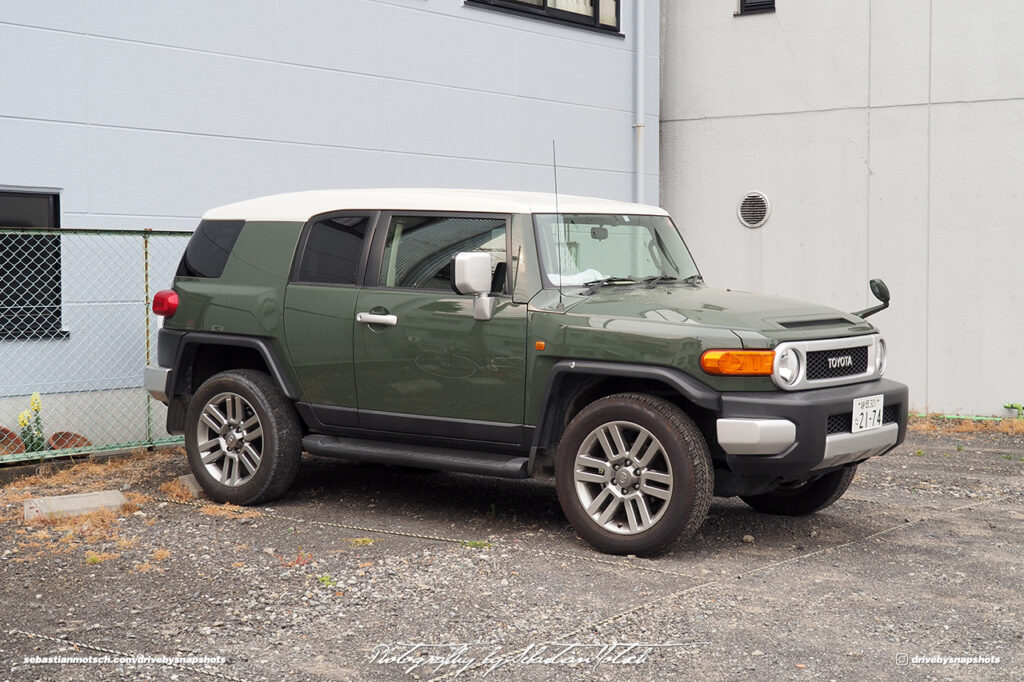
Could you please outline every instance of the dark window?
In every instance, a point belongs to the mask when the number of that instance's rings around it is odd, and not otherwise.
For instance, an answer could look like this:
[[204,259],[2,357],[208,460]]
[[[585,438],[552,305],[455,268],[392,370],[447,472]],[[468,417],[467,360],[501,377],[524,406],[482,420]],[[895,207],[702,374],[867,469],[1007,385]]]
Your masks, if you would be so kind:
[[466,0],[466,4],[491,7],[497,9],[531,14],[536,16],[604,30],[619,31],[619,14],[620,0]]
[[[61,314],[61,239],[55,234],[10,233],[0,230],[0,340],[58,338],[63,336]],[[0,228],[59,228],[59,195],[49,193],[2,191],[0,195]]]
[[498,267],[506,262],[506,218],[415,216],[396,216],[391,219],[383,255],[380,282],[381,286],[451,291],[450,276],[450,259],[457,253],[469,251],[483,251],[492,255],[492,277],[497,272],[492,289],[496,293],[506,292],[507,266]]
[[212,278],[217,278],[221,276],[231,251],[244,224],[242,220],[202,220],[188,244],[179,265],[177,276]]
[[738,8],[735,15],[771,12],[775,12],[775,0],[739,0]]
[[342,216],[321,220],[311,227],[305,243],[297,275],[297,281],[312,283],[347,284],[355,284],[369,218],[365,216]]

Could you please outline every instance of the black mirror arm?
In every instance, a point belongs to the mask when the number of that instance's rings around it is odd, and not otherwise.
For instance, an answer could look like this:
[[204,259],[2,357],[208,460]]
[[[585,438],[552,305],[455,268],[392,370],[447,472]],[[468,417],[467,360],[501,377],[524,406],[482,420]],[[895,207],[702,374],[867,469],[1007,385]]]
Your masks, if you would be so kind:
[[879,305],[867,308],[863,310],[852,313],[856,316],[862,318],[862,319],[888,308],[890,304],[887,301]]

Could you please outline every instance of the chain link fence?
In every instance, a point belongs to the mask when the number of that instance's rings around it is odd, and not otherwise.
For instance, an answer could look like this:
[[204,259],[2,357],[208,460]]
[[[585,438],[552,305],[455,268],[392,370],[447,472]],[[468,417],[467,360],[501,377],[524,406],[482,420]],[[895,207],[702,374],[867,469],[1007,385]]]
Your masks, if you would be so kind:
[[0,228],[0,464],[44,459],[75,454],[115,451],[182,442],[165,432],[166,408],[142,390],[142,371],[145,364],[155,363],[158,320],[150,311],[150,301],[155,290],[169,287],[190,233],[181,232]]

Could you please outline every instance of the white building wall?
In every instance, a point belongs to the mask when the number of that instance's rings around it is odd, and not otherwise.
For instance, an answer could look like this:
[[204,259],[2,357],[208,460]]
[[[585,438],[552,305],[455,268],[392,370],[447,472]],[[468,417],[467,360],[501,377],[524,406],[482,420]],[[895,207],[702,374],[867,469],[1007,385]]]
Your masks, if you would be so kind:
[[[130,0],[0,1],[0,185],[60,187],[65,227],[193,229],[196,217],[209,207],[264,194],[325,187],[442,186],[543,190],[552,188],[551,140],[557,138],[560,191],[629,199],[633,197],[636,26],[634,0],[622,0],[621,37],[466,5],[460,0],[235,0],[141,3]],[[658,4],[646,0],[646,127],[645,202],[658,203]]]
[[[157,3],[125,0],[0,0],[0,187],[59,188],[63,228],[193,230],[200,215],[211,207],[266,194],[308,189],[386,186],[420,186],[552,190],[551,141],[557,139],[560,192],[658,203],[659,12],[657,0],[645,0],[645,26],[636,27],[636,0],[622,0],[620,36],[466,5],[462,0],[191,0]],[[63,265],[63,318],[71,336],[62,340],[0,342],[0,424],[11,429],[31,390],[48,394],[121,388],[142,378],[145,304],[137,272],[113,264],[135,255],[138,242],[113,244],[107,258],[65,237]],[[644,30],[645,137],[644,196],[634,197],[637,33]],[[93,439],[99,427],[87,428],[70,416],[54,416],[60,401],[44,397],[48,427],[79,428]],[[101,402],[62,400],[90,413],[91,424],[110,422],[109,411]],[[151,289],[169,286],[175,254],[162,255]],[[98,293],[91,290],[110,279],[115,286]]]
[[[913,411],[1010,416],[1003,404],[1024,401],[1024,364],[1013,361],[1013,349],[1024,333],[1019,272],[1024,248],[1020,226],[1024,190],[1024,5],[1008,0],[969,4],[945,0],[882,1],[835,3],[776,0],[777,12],[734,17],[735,1],[682,2],[662,0],[662,203],[675,215],[709,283],[816,300],[852,311],[873,304],[866,280],[881,276],[893,291],[892,307],[872,318],[890,341],[889,375],[909,383]],[[744,193],[762,190],[772,202],[772,214],[763,228],[749,229],[739,223],[735,210]]]

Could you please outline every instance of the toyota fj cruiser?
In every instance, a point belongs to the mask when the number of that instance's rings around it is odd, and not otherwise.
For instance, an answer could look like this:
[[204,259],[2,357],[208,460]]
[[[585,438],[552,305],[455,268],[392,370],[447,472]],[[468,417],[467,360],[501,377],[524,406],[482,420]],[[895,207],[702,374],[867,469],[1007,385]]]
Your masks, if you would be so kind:
[[211,500],[256,504],[283,495],[296,475],[301,453],[514,478],[553,468],[560,505],[580,536],[605,552],[651,554],[698,530],[713,495],[738,497],[763,513],[809,515],[835,502],[847,489],[859,463],[891,450],[906,436],[907,387],[883,378],[886,344],[865,317],[887,306],[888,292],[878,279],[870,287],[883,304],[851,314],[818,305],[707,287],[671,218],[661,208],[597,199],[518,192],[384,189],[304,192],[266,197],[213,209],[204,216],[185,251],[171,289],[155,294],[152,310],[162,316],[157,365],[145,368],[145,388],[168,405],[167,431],[184,435],[191,470]]

